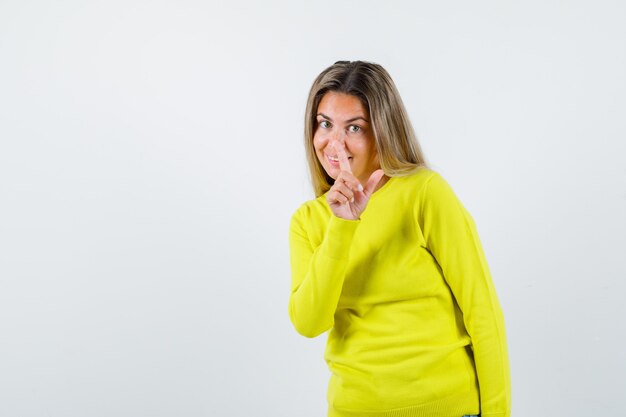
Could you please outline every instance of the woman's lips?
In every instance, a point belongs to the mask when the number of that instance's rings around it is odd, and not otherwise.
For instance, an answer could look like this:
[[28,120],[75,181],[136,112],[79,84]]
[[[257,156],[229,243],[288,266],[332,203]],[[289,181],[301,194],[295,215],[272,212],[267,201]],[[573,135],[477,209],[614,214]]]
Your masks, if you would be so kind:
[[[327,160],[331,166],[335,167],[339,167],[340,165],[338,160],[334,160],[332,159],[327,155],[326,154]],[[352,157],[348,157],[348,160],[351,161],[352,159]]]

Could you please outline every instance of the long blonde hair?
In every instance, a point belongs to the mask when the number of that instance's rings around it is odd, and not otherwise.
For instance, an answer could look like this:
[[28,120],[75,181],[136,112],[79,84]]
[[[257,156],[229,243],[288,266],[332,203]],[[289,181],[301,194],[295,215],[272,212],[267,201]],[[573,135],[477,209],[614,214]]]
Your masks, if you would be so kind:
[[313,186],[316,197],[323,195],[334,184],[334,179],[328,175],[318,159],[313,144],[313,138],[317,124],[316,113],[322,97],[329,91],[348,94],[358,97],[369,112],[375,139],[375,145],[381,167],[387,176],[402,176],[411,174],[420,169],[430,167],[426,161],[396,86],[387,71],[379,64],[363,61],[338,61],[319,74],[312,84],[307,101],[305,116],[304,132],[305,148]]

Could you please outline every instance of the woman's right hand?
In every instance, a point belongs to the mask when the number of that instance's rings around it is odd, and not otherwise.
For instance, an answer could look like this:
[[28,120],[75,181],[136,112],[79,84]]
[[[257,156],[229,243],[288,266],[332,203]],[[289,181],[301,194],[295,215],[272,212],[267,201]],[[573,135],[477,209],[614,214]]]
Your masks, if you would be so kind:
[[348,220],[357,220],[365,209],[374,190],[385,173],[381,168],[373,172],[370,176],[364,188],[357,178],[353,175],[347,155],[343,144],[335,147],[339,160],[340,168],[340,172],[335,180],[326,197],[331,210],[335,216]]

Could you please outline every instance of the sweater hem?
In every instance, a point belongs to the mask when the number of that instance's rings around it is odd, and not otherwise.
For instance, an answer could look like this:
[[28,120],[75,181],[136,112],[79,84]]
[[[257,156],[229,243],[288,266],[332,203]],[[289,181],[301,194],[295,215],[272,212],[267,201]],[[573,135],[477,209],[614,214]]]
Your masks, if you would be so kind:
[[[434,417],[460,417],[466,415],[480,414],[475,405],[471,405],[476,403],[475,391],[470,391],[446,397],[442,399],[427,403],[411,406],[382,410],[359,410],[340,408],[329,404],[328,411],[328,417]],[[500,417],[500,414],[489,414],[490,417]]]

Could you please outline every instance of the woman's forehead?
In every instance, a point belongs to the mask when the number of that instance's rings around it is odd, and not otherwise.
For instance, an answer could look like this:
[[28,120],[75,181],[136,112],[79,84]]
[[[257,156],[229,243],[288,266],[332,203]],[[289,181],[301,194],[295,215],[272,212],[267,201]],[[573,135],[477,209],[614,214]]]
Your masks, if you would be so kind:
[[322,98],[318,106],[317,114],[320,115],[321,112],[324,117],[331,119],[347,120],[359,117],[367,119],[368,113],[360,98],[356,96],[337,92],[327,92]]

